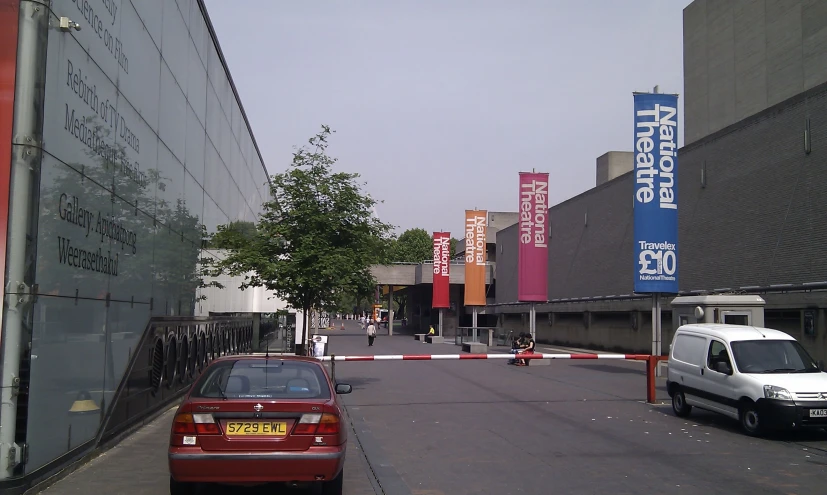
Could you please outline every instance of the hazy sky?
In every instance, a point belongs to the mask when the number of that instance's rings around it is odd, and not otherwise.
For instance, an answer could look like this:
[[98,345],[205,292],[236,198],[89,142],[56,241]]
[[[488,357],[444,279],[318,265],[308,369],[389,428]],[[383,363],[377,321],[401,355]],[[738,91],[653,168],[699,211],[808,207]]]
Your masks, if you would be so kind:
[[609,150],[632,151],[632,91],[650,91],[657,83],[661,92],[682,93],[682,11],[692,0],[362,0],[340,1],[206,0],[207,8],[269,172],[282,172],[290,163],[294,145],[301,145],[325,123],[337,131],[329,149],[343,171],[361,173],[372,195],[383,202],[377,207],[381,219],[403,229],[418,227],[461,235],[465,209],[478,208],[493,211],[516,211],[518,172],[533,169],[550,173],[551,206],[595,186],[595,158]]

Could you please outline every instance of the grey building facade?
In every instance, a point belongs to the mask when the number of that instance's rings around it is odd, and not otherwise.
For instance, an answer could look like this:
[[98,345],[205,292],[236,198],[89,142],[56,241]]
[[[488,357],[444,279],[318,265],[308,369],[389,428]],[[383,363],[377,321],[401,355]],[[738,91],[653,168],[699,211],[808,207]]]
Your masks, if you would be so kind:
[[[738,291],[760,293],[766,301],[765,324],[791,333],[819,359],[827,357],[827,267],[827,100],[827,61],[827,43],[816,42],[814,36],[827,40],[827,2],[806,1],[774,2],[754,1],[720,2],[698,0],[684,10],[686,143],[679,153],[679,228],[680,290],[686,293]],[[538,338],[547,342],[648,352],[651,338],[650,299],[633,294],[633,173],[627,173],[550,208],[549,303],[538,306]],[[496,301],[501,325],[527,329],[527,306],[517,303],[517,225],[499,231],[497,238]],[[752,44],[768,47],[766,54],[755,54],[758,69],[749,72],[743,65],[751,52],[742,45],[756,36],[763,40]],[[671,339],[672,321],[666,297],[663,324],[665,346]],[[774,41],[780,30],[799,41],[778,44]],[[799,64],[784,71],[782,64]]]
[[684,11],[684,66],[685,144],[691,143],[827,81],[827,3],[822,0],[695,0]]

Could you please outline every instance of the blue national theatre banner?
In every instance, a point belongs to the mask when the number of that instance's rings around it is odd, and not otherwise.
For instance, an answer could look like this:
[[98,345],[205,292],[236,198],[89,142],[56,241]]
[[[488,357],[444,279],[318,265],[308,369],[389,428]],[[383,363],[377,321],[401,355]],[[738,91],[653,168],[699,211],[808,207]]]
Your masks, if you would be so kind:
[[659,94],[635,94],[634,95],[634,211],[634,293],[678,293],[678,211],[677,182],[678,160],[678,130],[677,95]]

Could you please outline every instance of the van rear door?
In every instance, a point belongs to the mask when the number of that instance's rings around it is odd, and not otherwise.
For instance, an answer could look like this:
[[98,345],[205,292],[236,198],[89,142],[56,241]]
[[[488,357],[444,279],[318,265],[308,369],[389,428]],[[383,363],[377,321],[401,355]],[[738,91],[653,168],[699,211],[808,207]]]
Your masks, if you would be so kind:
[[673,343],[669,363],[669,380],[682,388],[688,404],[693,405],[698,405],[698,393],[703,390],[702,380],[703,365],[704,367],[708,339],[704,336],[685,332],[678,332]]

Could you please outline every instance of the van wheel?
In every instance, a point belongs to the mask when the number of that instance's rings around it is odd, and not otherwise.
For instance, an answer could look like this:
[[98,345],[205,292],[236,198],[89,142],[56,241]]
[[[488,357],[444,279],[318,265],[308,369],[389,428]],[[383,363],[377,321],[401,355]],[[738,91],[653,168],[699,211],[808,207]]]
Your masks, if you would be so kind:
[[752,436],[757,436],[761,434],[763,429],[763,426],[755,404],[753,403],[746,403],[741,406],[740,413],[740,419],[741,425],[746,434]]
[[673,392],[672,399],[672,405],[674,413],[679,417],[685,417],[689,415],[693,407],[686,403],[684,392],[679,388],[677,386]]

